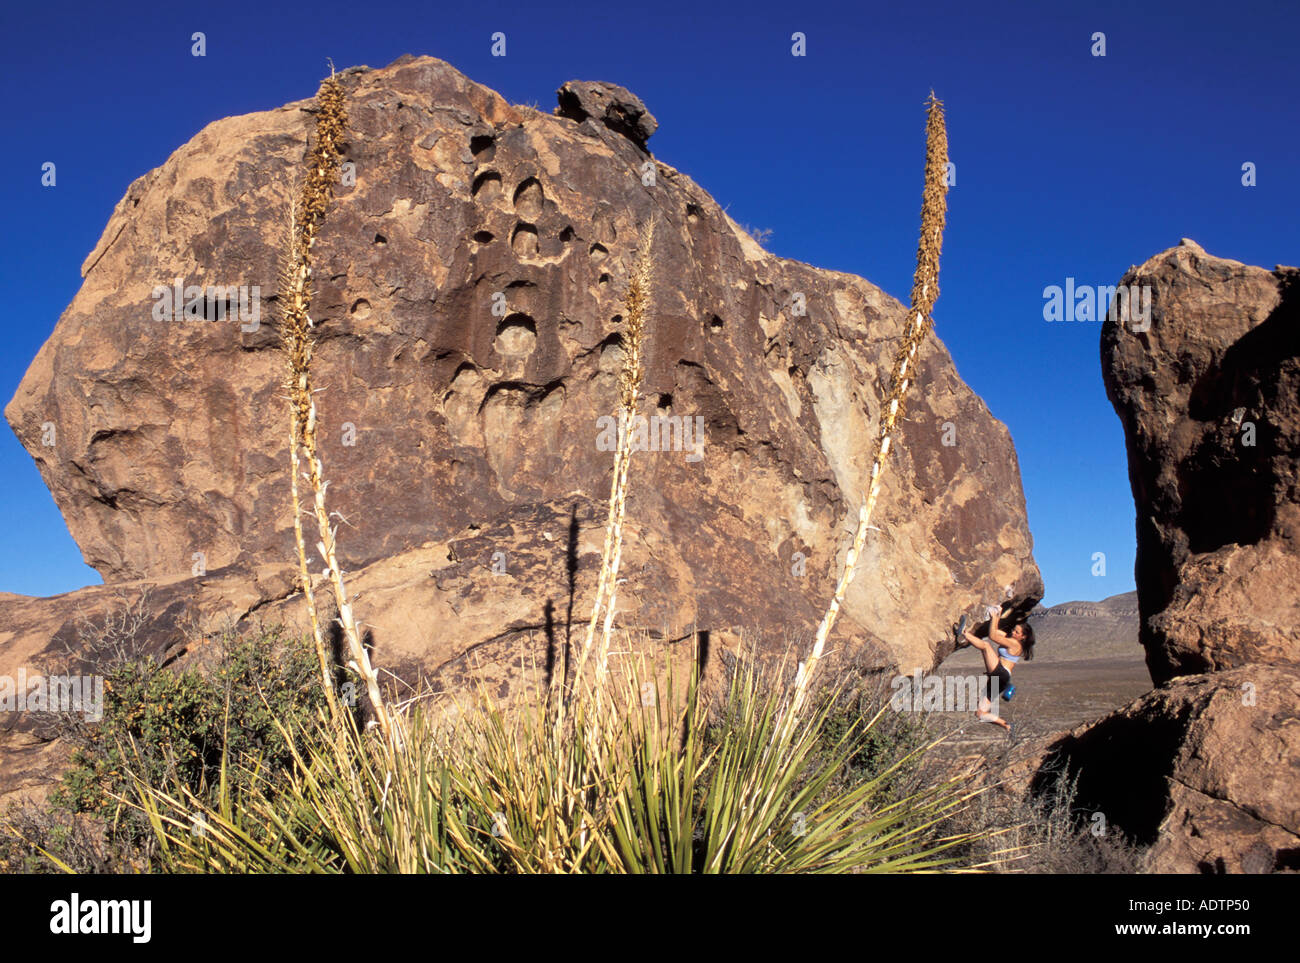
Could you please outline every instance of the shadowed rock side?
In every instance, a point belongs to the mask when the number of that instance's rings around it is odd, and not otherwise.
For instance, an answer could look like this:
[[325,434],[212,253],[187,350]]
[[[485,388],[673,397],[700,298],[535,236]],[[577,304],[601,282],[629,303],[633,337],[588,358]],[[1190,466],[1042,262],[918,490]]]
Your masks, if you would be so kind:
[[1150,285],[1152,292],[1150,330],[1136,333],[1129,324],[1106,322],[1102,335],[1102,368],[1108,396],[1124,424],[1137,518],[1137,583],[1148,666],[1157,684],[1176,676],[1255,664],[1300,663],[1300,284],[1300,269],[1279,267],[1272,271],[1212,256],[1188,240],[1130,271],[1120,284]]
[[[904,307],[866,281],[768,255],[691,180],[645,152],[657,122],[637,99],[613,84],[566,83],[555,116],[512,105],[437,59],[404,57],[385,69],[345,71],[350,165],[315,247],[316,378],[331,508],[341,513],[340,554],[381,667],[447,684],[480,669],[501,675],[547,661],[570,623],[588,618],[614,454],[600,448],[598,418],[615,412],[623,300],[641,226],[658,217],[643,413],[668,418],[668,448],[634,455],[618,623],[664,639],[755,637],[774,649],[812,633],[832,592],[857,506]],[[311,101],[216,122],[131,186],[83,268],[84,284],[28,371],[5,415],[37,463],[86,559],[107,581],[186,583],[205,618],[301,618],[301,600],[290,593],[294,557],[286,470],[288,429],[274,303],[291,186],[306,149]],[[878,521],[835,637],[839,655],[870,665],[932,666],[961,612],[1008,594],[1026,611],[1042,594],[1009,433],[960,379],[941,342],[931,338],[920,355],[918,382],[884,485]],[[182,284],[261,286],[260,321],[155,320],[154,287]],[[48,640],[38,617],[23,648],[37,652]],[[225,609],[220,600],[236,585],[250,597]],[[57,445],[42,445],[43,423],[53,423]],[[191,577],[199,551],[210,575]],[[3,669],[22,647],[0,650]]]

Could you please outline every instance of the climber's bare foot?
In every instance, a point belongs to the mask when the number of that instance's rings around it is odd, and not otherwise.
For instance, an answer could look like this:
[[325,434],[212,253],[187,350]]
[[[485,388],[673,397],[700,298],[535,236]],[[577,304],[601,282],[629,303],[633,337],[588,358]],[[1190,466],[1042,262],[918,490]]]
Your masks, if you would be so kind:
[[1011,728],[1009,723],[997,715],[990,711],[991,707],[987,700],[982,700],[979,709],[976,713],[976,717],[981,721],[1001,726],[1009,732]]

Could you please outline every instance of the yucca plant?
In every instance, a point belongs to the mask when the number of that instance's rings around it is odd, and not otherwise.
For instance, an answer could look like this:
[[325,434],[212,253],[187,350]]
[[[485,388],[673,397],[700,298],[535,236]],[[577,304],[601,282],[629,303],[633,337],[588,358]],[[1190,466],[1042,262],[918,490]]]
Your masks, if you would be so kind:
[[720,719],[711,720],[696,695],[697,678],[693,673],[687,696],[671,720],[645,709],[635,748],[642,751],[628,771],[633,783],[619,796],[613,828],[627,871],[725,873],[911,871],[956,863],[949,851],[963,839],[941,837],[934,828],[970,797],[959,778],[940,783],[903,799],[887,800],[881,790],[891,774],[911,759],[904,755],[871,779],[843,788],[832,785],[879,718],[859,719],[822,751],[834,692],[805,724],[785,736],[778,731],[783,703],[780,685],[752,662],[734,670]]
[[368,738],[349,722],[342,740],[324,713],[314,729],[286,742],[300,746],[293,775],[275,781],[223,771],[217,804],[207,804],[183,789],[160,789],[137,782],[135,804],[145,812],[159,839],[160,868],[188,871],[244,872],[732,873],[918,871],[954,865],[965,836],[943,835],[937,827],[972,795],[961,779],[948,780],[902,798],[890,798],[882,788],[907,755],[867,781],[841,786],[836,780],[876,720],[863,718],[824,747],[829,700],[789,737],[780,737],[781,689],[753,665],[737,669],[720,704],[710,712],[694,668],[685,686],[677,689],[671,670],[653,683],[622,661],[599,708],[590,696],[574,699],[572,752],[558,753],[548,712],[534,701],[505,710],[486,694],[452,711],[441,724],[425,712],[391,717],[403,730],[398,740]]
[[287,383],[291,420],[291,502],[301,581],[332,715],[338,717],[330,659],[325,647],[308,564],[299,497],[300,451],[305,459],[312,500],[312,511],[318,530],[317,549],[326,565],[326,575],[334,596],[338,621],[355,669],[365,687],[376,721],[387,736],[393,734],[378,679],[361,639],[337,557],[337,527],[325,503],[328,483],[324,478],[317,437],[318,417],[311,371],[314,343],[309,330],[315,325],[311,318],[313,249],[327,209],[334,196],[339,173],[340,147],[347,118],[341,85],[332,69],[317,95],[315,143],[307,154],[299,199],[291,201],[288,247],[282,268],[281,292],[282,296],[281,333],[287,366]]
[[358,729],[350,714],[340,723],[323,712],[314,727],[300,735],[296,770],[283,780],[243,779],[252,787],[240,794],[234,792],[224,759],[217,805],[206,805],[182,786],[160,788],[137,783],[133,803],[146,814],[160,844],[160,868],[169,871],[232,873],[436,873],[474,871],[477,867],[458,858],[472,847],[449,845],[448,835],[465,830],[449,821],[457,809],[443,804],[449,793],[448,771],[426,753],[410,753],[392,740],[371,738]]

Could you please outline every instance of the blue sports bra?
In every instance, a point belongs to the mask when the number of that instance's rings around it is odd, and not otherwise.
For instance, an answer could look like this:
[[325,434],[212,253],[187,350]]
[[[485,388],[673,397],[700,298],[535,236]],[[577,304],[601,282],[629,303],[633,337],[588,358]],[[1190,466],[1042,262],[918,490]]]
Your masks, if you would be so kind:
[[1020,660],[1019,656],[1012,655],[1004,646],[998,646],[998,655],[1003,658],[1011,662],[1016,663]]

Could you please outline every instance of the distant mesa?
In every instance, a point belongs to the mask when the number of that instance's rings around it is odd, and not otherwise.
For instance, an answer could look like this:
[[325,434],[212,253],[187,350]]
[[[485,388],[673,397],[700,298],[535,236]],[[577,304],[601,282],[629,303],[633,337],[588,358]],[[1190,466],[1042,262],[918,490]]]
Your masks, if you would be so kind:
[[1029,621],[1036,635],[1036,657],[1046,661],[1071,661],[1097,659],[1141,659],[1144,653],[1139,641],[1139,617],[1137,593],[1133,591],[1113,596],[1098,602],[1080,601],[1067,602],[1046,608],[1039,606],[1030,613]]

